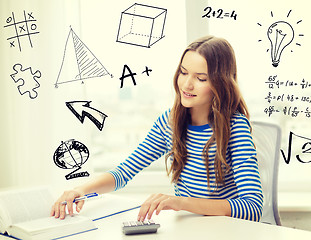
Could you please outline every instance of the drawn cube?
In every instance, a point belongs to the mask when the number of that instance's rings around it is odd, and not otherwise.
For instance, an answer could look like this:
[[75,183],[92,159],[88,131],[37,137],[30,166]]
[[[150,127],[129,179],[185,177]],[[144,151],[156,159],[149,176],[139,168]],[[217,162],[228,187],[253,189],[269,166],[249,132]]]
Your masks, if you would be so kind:
[[135,3],[135,4],[130,7],[121,13],[117,41],[118,42],[145,47],[150,47],[164,37],[164,27],[166,18],[167,10],[162,8],[154,7]]

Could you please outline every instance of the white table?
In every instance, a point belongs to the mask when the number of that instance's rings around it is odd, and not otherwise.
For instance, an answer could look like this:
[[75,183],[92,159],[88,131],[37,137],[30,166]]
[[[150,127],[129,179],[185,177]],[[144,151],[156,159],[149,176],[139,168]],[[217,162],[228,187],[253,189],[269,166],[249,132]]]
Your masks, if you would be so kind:
[[77,239],[81,240],[85,239],[89,240],[104,239],[114,240],[125,239],[133,240],[142,239],[170,240],[173,239],[183,240],[196,239],[215,239],[220,240],[224,239],[237,240],[262,240],[267,240],[271,239],[276,240],[291,240],[295,239],[304,240],[311,240],[311,232],[289,228],[248,221],[229,217],[218,217],[197,215],[182,211],[176,212],[170,210],[162,211],[159,216],[154,216],[153,220],[161,225],[157,233],[153,234],[135,235],[131,235],[127,236],[122,233],[122,222],[136,220],[139,209],[135,209],[130,211],[115,215],[95,221],[98,229],[90,232],[64,238],[64,240],[70,240]]
[[[161,225],[157,233],[153,234],[133,235],[124,235],[122,231],[122,223],[126,221],[135,221],[139,212],[138,208],[109,216],[111,214],[119,211],[123,209],[128,209],[140,205],[146,197],[136,196],[134,198],[111,195],[99,200],[92,201],[85,205],[81,214],[87,216],[88,214],[94,218],[101,216],[108,216],[100,219],[93,222],[99,229],[59,239],[63,240],[104,240],[102,239],[115,240],[125,239],[130,240],[146,240],[150,239],[157,240],[198,240],[204,239],[215,240],[271,240],[311,240],[311,232],[261,223],[227,217],[202,216],[183,211],[177,212],[170,210],[164,210],[158,216],[154,215],[153,220]],[[0,235],[0,239],[5,238]]]

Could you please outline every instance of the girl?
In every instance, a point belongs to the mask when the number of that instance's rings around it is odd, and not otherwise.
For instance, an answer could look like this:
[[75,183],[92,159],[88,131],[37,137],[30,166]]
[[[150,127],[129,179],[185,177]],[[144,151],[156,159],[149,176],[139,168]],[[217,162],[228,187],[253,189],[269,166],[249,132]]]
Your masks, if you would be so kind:
[[[222,215],[251,220],[259,221],[262,213],[263,199],[254,143],[252,141],[248,110],[238,88],[237,82],[236,63],[234,52],[230,44],[225,39],[208,36],[191,43],[183,53],[174,78],[174,86],[176,94],[173,107],[162,114],[156,121],[145,139],[129,157],[114,170],[104,173],[98,178],[63,194],[52,207],[51,216],[63,219],[65,215],[65,206],[60,203],[66,200],[69,214],[73,214],[73,200],[90,192],[104,193],[124,187],[135,175],[160,157],[166,154],[166,159],[170,165],[167,169],[168,175],[171,174],[175,192],[175,196],[160,194],[151,195],[142,205],[138,215],[138,220],[143,221],[146,217],[150,219],[155,211],[158,215],[163,209],[183,210],[202,215]],[[79,201],[76,206],[77,211],[80,211],[83,205],[83,201]]]

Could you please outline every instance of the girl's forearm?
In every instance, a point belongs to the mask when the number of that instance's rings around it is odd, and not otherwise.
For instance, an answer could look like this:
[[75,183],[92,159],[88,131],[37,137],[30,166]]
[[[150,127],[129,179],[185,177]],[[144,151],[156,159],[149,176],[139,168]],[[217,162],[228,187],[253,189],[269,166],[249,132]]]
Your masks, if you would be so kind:
[[86,194],[94,192],[100,193],[100,194],[109,192],[114,191],[115,187],[115,180],[113,176],[109,173],[104,173],[94,179],[82,185],[75,188],[77,190]]
[[204,215],[225,216],[231,216],[231,208],[229,202],[225,199],[205,199],[189,197],[181,197],[181,209],[187,211],[198,214]]

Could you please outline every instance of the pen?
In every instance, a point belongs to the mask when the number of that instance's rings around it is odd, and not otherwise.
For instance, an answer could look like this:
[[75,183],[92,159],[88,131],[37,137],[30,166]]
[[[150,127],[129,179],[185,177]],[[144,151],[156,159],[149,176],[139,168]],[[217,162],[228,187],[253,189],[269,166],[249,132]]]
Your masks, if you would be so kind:
[[[73,203],[83,200],[92,199],[102,196],[97,193],[89,193],[91,194],[87,194],[81,197],[75,198],[73,202]],[[62,203],[61,201],[61,204],[66,205],[67,203],[67,201],[63,201]]]

